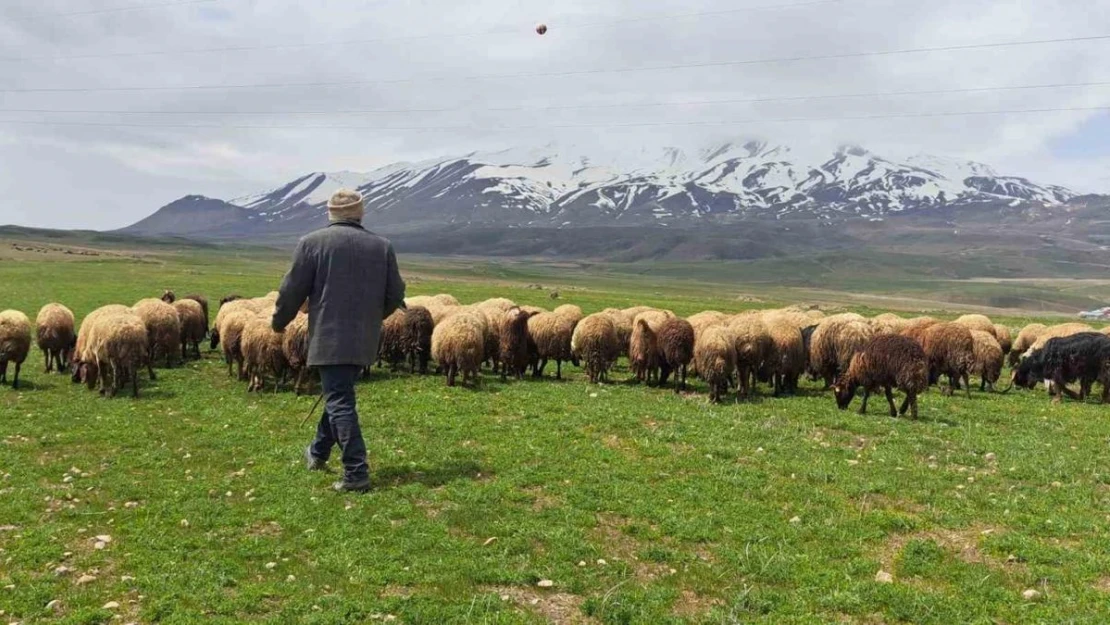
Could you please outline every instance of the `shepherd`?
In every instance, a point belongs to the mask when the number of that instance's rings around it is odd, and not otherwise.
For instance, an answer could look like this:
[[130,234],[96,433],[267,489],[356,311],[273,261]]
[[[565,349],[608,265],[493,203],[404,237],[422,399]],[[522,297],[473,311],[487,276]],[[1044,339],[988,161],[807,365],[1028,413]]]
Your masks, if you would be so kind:
[[324,407],[314,440],[304,451],[306,468],[324,472],[333,447],[339,445],[344,470],[342,479],[332,486],[338,492],[367,492],[371,487],[366,447],[360,428],[356,405],[355,385],[363,369],[376,361],[382,320],[404,305],[405,285],[399,273],[394,249],[388,240],[365,229],[362,225],[365,211],[362,196],[355,191],[340,189],[333,194],[327,204],[329,225],[307,235],[299,241],[289,270],[282,281],[272,320],[273,330],[283,332],[307,299],[309,339],[307,365],[317,370],[320,376]]

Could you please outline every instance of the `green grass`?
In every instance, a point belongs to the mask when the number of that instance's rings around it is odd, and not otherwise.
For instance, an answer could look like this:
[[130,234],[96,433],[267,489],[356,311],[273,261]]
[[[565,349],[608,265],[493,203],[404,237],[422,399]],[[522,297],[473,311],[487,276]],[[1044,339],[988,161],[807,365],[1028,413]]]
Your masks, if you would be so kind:
[[[763,394],[754,402],[709,406],[700,384],[690,396],[621,383],[589,386],[573,367],[569,379],[501,383],[487,374],[477,389],[446,388],[440,378],[377,373],[359,388],[360,411],[376,488],[364,496],[339,496],[329,491],[330,476],[303,471],[300,457],[314,426],[300,423],[314,400],[289,393],[251,395],[211,356],[143,382],[140,399],[104,400],[58,376],[44,375],[37,352],[28,362],[23,390],[0,389],[0,621],[30,623],[129,623],[467,623],[830,623],[1104,623],[1110,621],[1110,429],[1106,407],[1092,403],[1051,405],[1042,393],[974,394],[972,400],[930,392],[921,399],[921,420],[889,419],[876,400],[869,416],[837,411],[831,398],[808,384],[799,397],[776,399]],[[167,287],[219,296],[234,290],[251,296],[274,289],[284,264],[277,257],[189,251],[145,260],[6,262],[0,265],[0,307],[34,312],[49,300],[63,301],[81,315],[104,303],[135,301]],[[589,310],[647,302],[688,314],[704,308],[740,310],[732,294],[690,282],[645,289],[648,279],[614,283],[579,270],[544,269],[544,285]],[[410,293],[452,292],[465,301],[502,294],[527,303],[552,305],[527,269],[401,259],[414,278]],[[892,585],[874,581],[879,570],[893,574]],[[1043,593],[1038,601],[1021,598],[1027,588]],[[112,536],[102,550],[93,547],[97,535]]]

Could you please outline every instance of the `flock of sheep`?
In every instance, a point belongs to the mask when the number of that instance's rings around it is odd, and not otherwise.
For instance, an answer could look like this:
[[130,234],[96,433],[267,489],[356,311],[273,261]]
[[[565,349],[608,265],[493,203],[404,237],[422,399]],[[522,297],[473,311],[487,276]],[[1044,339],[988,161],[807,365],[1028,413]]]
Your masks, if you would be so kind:
[[[1110,398],[1110,328],[1097,332],[1085,324],[1029,325],[1012,338],[1011,330],[981,315],[966,315],[950,322],[927,317],[905,319],[889,313],[867,318],[852,312],[828,316],[820,311],[795,308],[749,311],[733,315],[709,310],[684,319],[671,312],[647,307],[608,309],[587,316],[575,305],[563,305],[550,311],[497,298],[465,306],[450,295],[412,297],[383,323],[378,364],[427,374],[432,361],[448,385],[476,383],[483,365],[505,378],[542,377],[549,362],[555,361],[555,376],[561,379],[564,362],[583,367],[590,383],[607,382],[612,365],[625,356],[637,381],[664,386],[673,375],[675,392],[685,390],[688,373],[705,380],[714,403],[736,388],[737,398],[752,396],[758,383],[768,384],[775,395],[795,393],[802,375],[824,382],[844,410],[862,387],[864,413],[870,394],[884,391],[892,415],[917,412],[917,395],[947,377],[947,393],[962,389],[970,396],[972,375],[980,378],[980,391],[992,389],[1001,376],[1006,355],[1013,370],[1011,384],[1033,389],[1042,379],[1054,397],[1085,398],[1096,380],[1103,385],[1103,402]],[[251,299],[233,295],[223,298],[210,329],[207,298],[195,294],[179,299],[168,290],[159,298],[142,299],[133,306],[108,305],[91,312],[76,330],[73,312],[59,304],[44,305],[34,324],[20,311],[0,312],[0,381],[6,381],[8,362],[15,362],[14,387],[34,337],[44,355],[46,372],[69,370],[73,379],[112,397],[127,384],[136,396],[142,369],[154,379],[154,364],[201,356],[199,343],[210,337],[210,349],[220,348],[230,374],[248,383],[248,391],[274,390],[291,378],[298,394],[307,382],[308,319],[304,309],[283,333],[273,332],[270,323],[277,293]],[[904,404],[896,410],[892,392],[896,389],[906,394]],[[1080,393],[1073,393],[1066,384],[1080,382]]]

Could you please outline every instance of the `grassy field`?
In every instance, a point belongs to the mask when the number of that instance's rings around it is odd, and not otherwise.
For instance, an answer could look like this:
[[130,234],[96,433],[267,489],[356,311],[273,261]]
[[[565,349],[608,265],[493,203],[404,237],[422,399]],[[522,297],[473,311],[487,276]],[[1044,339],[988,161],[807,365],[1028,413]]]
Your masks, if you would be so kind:
[[[573,367],[569,379],[502,383],[487,374],[477,389],[446,388],[441,379],[378,372],[358,389],[375,488],[369,495],[339,496],[329,491],[331,476],[303,471],[300,457],[314,426],[301,423],[314,398],[284,394],[250,395],[212,355],[144,382],[140,399],[102,399],[59,376],[44,376],[37,351],[28,362],[23,389],[0,391],[0,623],[678,623],[1110,623],[1110,425],[1106,407],[1094,403],[1051,405],[1041,392],[945,398],[933,390],[921,399],[921,420],[890,419],[876,401],[869,416],[837,411],[831,398],[808,384],[800,395],[710,406],[698,384],[689,396],[624,383],[626,370],[617,371],[615,385],[589,386]],[[283,267],[282,257],[263,252],[165,248],[76,258],[57,250],[10,252],[0,263],[0,307],[35,313],[46,301],[62,301],[82,315],[105,303],[130,303],[168,288],[218,296],[235,290],[253,296],[275,288]],[[549,306],[549,288],[585,309],[652,303],[686,315],[709,307],[732,311],[763,304],[736,300],[736,292],[679,275],[637,276],[586,268],[402,258],[413,294],[447,291],[466,301],[498,295]],[[879,571],[891,574],[894,583],[876,582]]]

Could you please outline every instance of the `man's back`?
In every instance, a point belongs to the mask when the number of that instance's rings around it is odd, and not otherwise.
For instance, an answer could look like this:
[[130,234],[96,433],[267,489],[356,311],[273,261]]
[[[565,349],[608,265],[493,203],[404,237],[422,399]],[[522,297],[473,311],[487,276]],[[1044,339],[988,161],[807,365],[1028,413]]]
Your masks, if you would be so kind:
[[309,366],[342,365],[368,366],[375,361],[382,320],[401,305],[404,295],[404,284],[400,277],[394,252],[388,240],[369,232],[354,222],[337,222],[303,237],[298,246],[293,264],[282,285],[274,317],[274,327],[283,327],[291,321],[306,298],[309,302]]

